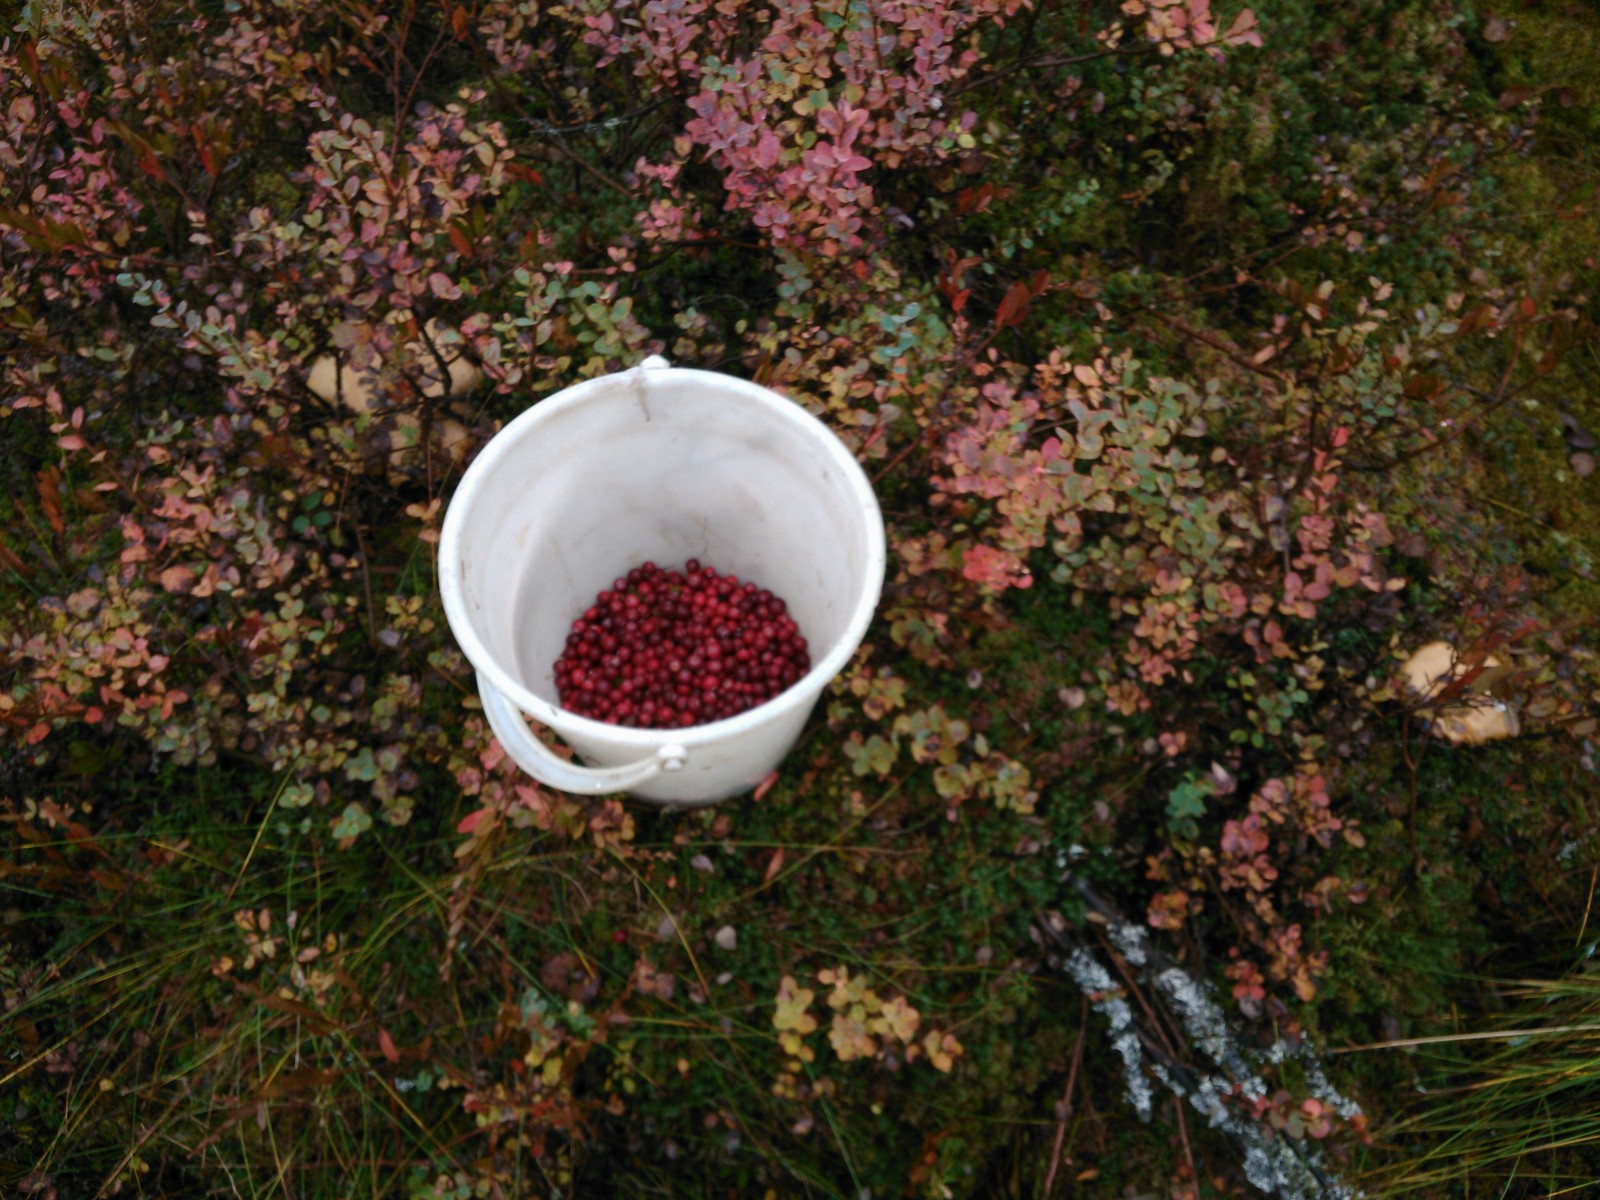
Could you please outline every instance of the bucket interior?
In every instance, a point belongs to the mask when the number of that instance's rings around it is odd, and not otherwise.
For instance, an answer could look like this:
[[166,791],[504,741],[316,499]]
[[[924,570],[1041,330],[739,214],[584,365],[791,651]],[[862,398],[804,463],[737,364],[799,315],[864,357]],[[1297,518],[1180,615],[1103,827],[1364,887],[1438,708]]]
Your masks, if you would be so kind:
[[830,438],[793,403],[732,378],[685,370],[635,370],[580,386],[540,406],[536,427],[490,463],[471,496],[458,533],[463,607],[487,653],[521,686],[552,705],[558,704],[553,669],[574,619],[616,578],[648,560],[671,569],[692,557],[784,598],[809,645],[813,667],[846,637],[865,593],[875,602],[883,570],[872,533],[882,522],[868,487]]

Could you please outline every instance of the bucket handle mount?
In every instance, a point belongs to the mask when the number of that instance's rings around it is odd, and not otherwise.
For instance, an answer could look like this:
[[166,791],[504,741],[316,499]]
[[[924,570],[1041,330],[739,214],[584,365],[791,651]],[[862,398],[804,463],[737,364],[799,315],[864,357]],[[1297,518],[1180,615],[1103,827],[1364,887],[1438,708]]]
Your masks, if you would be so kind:
[[647,758],[618,767],[594,768],[578,766],[559,757],[536,738],[528,728],[519,710],[480,674],[478,680],[480,697],[492,731],[511,759],[523,770],[543,784],[571,794],[598,795],[630,790],[663,773],[681,770],[687,759],[687,750],[678,744],[663,745]]

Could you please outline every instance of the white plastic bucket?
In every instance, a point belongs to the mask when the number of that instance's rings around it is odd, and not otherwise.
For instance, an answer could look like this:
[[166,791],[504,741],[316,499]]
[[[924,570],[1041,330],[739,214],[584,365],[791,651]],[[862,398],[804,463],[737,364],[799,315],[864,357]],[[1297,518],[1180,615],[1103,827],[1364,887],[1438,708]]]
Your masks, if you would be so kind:
[[[798,405],[759,385],[717,373],[671,367],[653,356],[634,369],[576,384],[539,403],[508,424],[470,464],[450,504],[441,535],[439,564],[442,599],[452,631],[475,670],[487,719],[505,751],[527,774],[556,789],[584,795],[626,791],[641,799],[679,806],[703,805],[752,788],[790,751],[819,695],[858,647],[878,601],[885,567],[885,540],[880,508],[860,464],[827,428]],[[679,568],[692,557],[784,598],[812,653],[812,670],[774,699],[731,718],[671,731],[622,727],[580,717],[559,707],[553,671],[572,623],[613,580],[646,561]],[[564,761],[532,735],[523,715],[546,725],[577,751],[587,766]]]

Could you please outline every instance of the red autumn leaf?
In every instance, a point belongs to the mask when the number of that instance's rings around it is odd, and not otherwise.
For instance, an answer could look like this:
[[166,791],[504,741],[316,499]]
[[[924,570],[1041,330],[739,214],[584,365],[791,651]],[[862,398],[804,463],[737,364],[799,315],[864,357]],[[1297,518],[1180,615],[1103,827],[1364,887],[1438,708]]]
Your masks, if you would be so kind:
[[764,882],[769,883],[776,877],[783,865],[785,857],[785,850],[781,847],[776,849],[770,858],[764,876]]
[[953,312],[960,315],[971,294],[970,289],[962,286],[968,270],[981,264],[982,259],[978,257],[968,256],[958,258],[953,251],[946,251],[947,270],[938,275],[937,285],[940,292],[950,304]]
[[976,187],[963,188],[956,196],[957,213],[964,215],[975,212],[981,213],[986,210],[996,195],[996,187],[991,183],[985,183]]
[[783,147],[771,129],[764,129],[758,139],[752,155],[752,160],[756,166],[764,170],[769,170],[777,164]]
[[391,1036],[386,1029],[380,1026],[378,1030],[378,1040],[380,1049],[384,1057],[391,1063],[398,1063],[400,1059],[400,1054]]
[[941,293],[951,305],[953,313],[960,315],[970,295],[970,289],[960,287],[957,279],[950,274],[942,274],[938,277],[937,285]]
[[1023,281],[1017,281],[1009,288],[998,309],[996,319],[997,330],[1020,324],[1032,299],[1032,294],[1027,283]]
[[456,832],[463,834],[471,834],[490,811],[486,806],[468,814],[459,821]]
[[1016,556],[979,544],[967,548],[963,555],[963,577],[998,592],[1011,587],[1024,588],[1031,586],[1032,578],[1026,567]]
[[768,793],[778,780],[778,771],[772,771],[759,782],[753,793],[753,799],[758,802]]
[[1263,44],[1259,31],[1257,17],[1251,9],[1243,9],[1235,18],[1222,39],[1226,44],[1240,46],[1246,45],[1259,47]]

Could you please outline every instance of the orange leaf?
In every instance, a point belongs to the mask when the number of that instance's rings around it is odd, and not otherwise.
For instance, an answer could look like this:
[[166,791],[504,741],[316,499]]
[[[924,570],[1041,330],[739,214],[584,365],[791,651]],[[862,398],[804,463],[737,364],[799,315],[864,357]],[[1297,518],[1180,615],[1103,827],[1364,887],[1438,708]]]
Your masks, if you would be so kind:
[[767,866],[764,877],[764,883],[769,883],[777,876],[783,865],[785,857],[785,851],[780,846],[772,855]]
[[1458,322],[1457,331],[1459,335],[1469,334],[1493,322],[1496,313],[1490,304],[1479,304],[1471,310]]
[[399,1063],[400,1055],[391,1036],[386,1029],[380,1026],[378,1030],[379,1047],[384,1057],[391,1063]]
[[42,509],[53,530],[60,535],[65,529],[61,505],[61,496],[59,488],[60,472],[52,467],[47,467],[37,474],[37,489]]
[[31,574],[25,562],[6,546],[0,543],[0,564],[24,576]]
[[159,581],[164,590],[174,593],[185,594],[192,590],[196,579],[196,572],[191,568],[180,564],[164,569],[159,576]]
[[754,789],[753,796],[754,801],[760,801],[776,783],[778,779],[778,772],[774,770],[762,779]]
[[1419,374],[1408,379],[1403,388],[1403,394],[1407,397],[1413,399],[1430,399],[1442,393],[1444,389],[1443,381],[1433,375]]
[[339,1077],[339,1072],[331,1068],[303,1068],[281,1074],[263,1086],[259,1094],[262,1099],[269,1099],[329,1085]]

